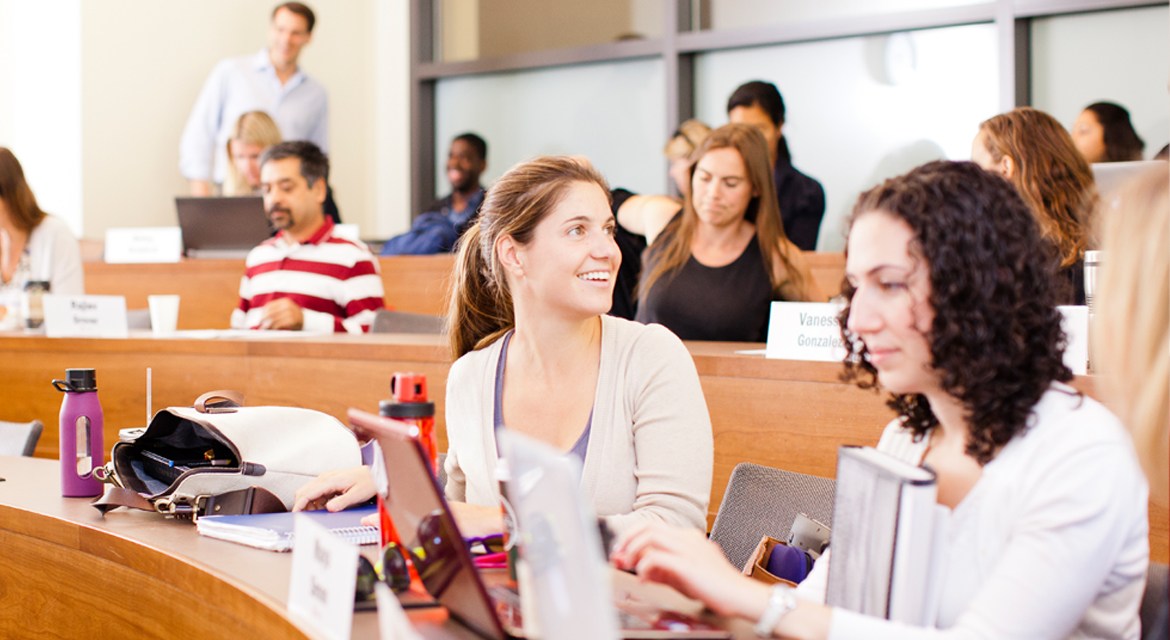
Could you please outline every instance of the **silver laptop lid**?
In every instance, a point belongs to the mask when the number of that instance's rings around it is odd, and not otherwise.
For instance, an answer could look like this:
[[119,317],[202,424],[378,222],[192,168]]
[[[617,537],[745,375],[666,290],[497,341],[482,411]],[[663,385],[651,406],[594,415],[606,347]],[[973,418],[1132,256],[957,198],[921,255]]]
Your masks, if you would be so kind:
[[244,258],[252,248],[271,237],[273,230],[266,217],[262,198],[258,196],[237,197],[175,197],[179,225],[182,231],[185,256],[201,258]]

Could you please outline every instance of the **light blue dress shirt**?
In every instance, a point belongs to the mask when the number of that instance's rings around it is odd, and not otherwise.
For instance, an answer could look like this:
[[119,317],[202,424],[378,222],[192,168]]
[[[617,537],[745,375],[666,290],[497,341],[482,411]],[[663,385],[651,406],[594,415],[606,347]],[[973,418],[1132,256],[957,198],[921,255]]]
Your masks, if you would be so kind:
[[235,123],[241,115],[249,111],[262,110],[269,114],[278,125],[284,140],[310,140],[328,153],[327,95],[323,86],[299,70],[282,86],[266,48],[254,55],[225,59],[216,65],[202,89],[184,129],[180,141],[180,171],[188,180],[211,180],[222,184],[226,174],[227,161],[226,142]]

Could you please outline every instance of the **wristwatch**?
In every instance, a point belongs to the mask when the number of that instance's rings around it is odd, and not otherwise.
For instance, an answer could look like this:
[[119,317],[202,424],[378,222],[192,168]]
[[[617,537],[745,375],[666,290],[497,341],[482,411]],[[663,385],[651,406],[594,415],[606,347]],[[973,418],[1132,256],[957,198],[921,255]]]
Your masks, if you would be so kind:
[[773,586],[766,609],[754,627],[755,634],[762,637],[771,637],[776,626],[785,615],[797,607],[798,602],[792,587],[783,583],[779,583]]

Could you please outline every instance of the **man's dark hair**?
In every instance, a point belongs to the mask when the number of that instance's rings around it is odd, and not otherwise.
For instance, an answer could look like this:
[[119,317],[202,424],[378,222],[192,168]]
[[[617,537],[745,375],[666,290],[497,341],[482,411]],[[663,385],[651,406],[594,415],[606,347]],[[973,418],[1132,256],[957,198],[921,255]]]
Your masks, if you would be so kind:
[[756,104],[767,113],[774,125],[779,126],[785,123],[785,106],[781,95],[776,86],[771,83],[757,80],[746,83],[738,87],[733,93],[729,99],[727,107],[728,112],[737,107],[750,107]]
[[[864,215],[889,215],[901,220],[915,233],[909,250],[928,271],[931,287],[928,301],[935,314],[927,336],[932,358],[930,369],[939,375],[942,389],[963,404],[969,431],[966,453],[985,466],[1007,442],[1027,428],[1030,414],[1053,381],[1068,382],[1074,376],[1062,361],[1067,339],[1061,327],[1062,316],[1056,308],[1060,283],[1054,246],[1042,237],[1037,220],[1010,182],[971,163],[938,161],[923,165],[902,176],[890,179],[862,195],[854,209],[849,225]],[[839,316],[846,352],[860,354],[860,360],[846,360],[844,379],[866,389],[880,389],[877,369],[868,361],[868,351],[847,328],[855,289],[846,279],[841,294],[849,302]],[[887,404],[900,416],[919,442],[939,423],[926,398],[916,394],[892,395]]]
[[276,6],[272,13],[272,18],[274,18],[280,9],[286,9],[293,13],[302,17],[306,20],[308,33],[311,33],[315,25],[315,13],[306,5],[299,2],[286,2]]
[[[743,84],[736,89],[728,100],[727,113],[738,107],[749,108],[753,106],[758,106],[767,114],[774,125],[778,127],[785,123],[785,107],[783,99],[776,86],[772,83],[756,80]],[[777,164],[791,164],[791,156],[785,139],[781,136],[777,143]]]
[[487,155],[487,143],[477,134],[470,132],[466,132],[455,137],[452,141],[462,140],[471,146],[477,153],[481,161],[486,161]]
[[262,153],[259,161],[262,168],[267,162],[293,157],[300,159],[300,173],[304,178],[308,187],[312,188],[318,179],[327,180],[329,171],[329,160],[325,153],[314,143],[307,141],[286,141],[269,146]]
[[1129,112],[1123,107],[1114,103],[1106,102],[1100,102],[1088,105],[1085,109],[1091,111],[1096,117],[1103,129],[1103,141],[1106,149],[1105,162],[1113,162],[1141,160],[1144,147],[1144,142],[1138,135],[1132,125]]

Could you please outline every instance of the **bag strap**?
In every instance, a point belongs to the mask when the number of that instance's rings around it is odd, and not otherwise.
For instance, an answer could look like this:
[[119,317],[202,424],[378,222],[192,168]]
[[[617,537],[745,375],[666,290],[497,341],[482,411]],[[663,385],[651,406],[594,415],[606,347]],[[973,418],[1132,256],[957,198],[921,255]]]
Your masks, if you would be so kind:
[[175,509],[173,503],[166,503],[173,508],[164,512],[161,503],[157,506],[137,492],[120,487],[111,486],[106,488],[105,493],[90,503],[104,516],[109,510],[124,507],[172,515],[179,519],[190,519],[204,515],[233,515],[287,512],[281,499],[266,489],[254,486],[201,499],[199,504]]
[[229,390],[218,390],[205,393],[195,400],[194,408],[200,413],[208,414],[219,413],[233,413],[245,404],[244,394]]

